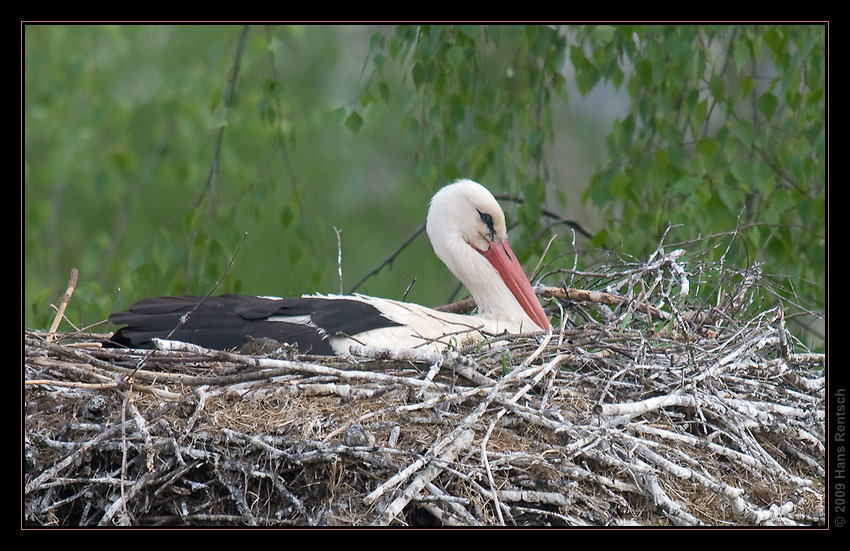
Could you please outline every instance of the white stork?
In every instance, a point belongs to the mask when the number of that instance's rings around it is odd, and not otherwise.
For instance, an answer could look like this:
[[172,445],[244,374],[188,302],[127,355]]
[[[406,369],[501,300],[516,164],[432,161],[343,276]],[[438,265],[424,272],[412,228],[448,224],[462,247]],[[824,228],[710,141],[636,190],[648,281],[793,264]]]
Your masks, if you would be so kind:
[[[508,245],[504,214],[493,195],[479,183],[463,179],[446,186],[433,195],[425,227],[435,252],[457,278],[463,282],[477,303],[479,313],[473,316],[442,312],[414,304],[362,295],[318,295],[287,299],[234,295],[203,298],[189,296],[152,298],[139,301],[126,311],[112,314],[109,321],[123,326],[112,338],[112,343],[133,347],[149,347],[153,338],[165,338],[171,333],[171,339],[223,350],[240,347],[252,340],[265,338],[296,345],[301,353],[348,355],[352,343],[391,348],[426,348],[439,351],[451,344],[457,346],[480,340],[489,335],[526,333],[551,328],[550,323],[517,259]],[[180,326],[181,317],[190,312],[184,324]]]

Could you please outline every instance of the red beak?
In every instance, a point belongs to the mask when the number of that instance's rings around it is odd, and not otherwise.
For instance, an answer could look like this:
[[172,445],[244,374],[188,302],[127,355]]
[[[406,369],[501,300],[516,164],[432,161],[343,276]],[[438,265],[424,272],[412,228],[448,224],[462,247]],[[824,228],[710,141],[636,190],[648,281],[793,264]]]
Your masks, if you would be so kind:
[[545,330],[549,329],[551,325],[522,268],[507,242],[499,243],[492,243],[486,251],[479,251],[496,269],[508,288],[526,313],[538,327]]

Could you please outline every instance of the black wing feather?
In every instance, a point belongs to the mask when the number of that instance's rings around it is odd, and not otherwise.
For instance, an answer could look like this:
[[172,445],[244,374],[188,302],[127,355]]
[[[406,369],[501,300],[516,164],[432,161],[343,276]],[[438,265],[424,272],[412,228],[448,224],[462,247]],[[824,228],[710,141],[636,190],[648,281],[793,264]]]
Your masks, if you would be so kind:
[[[152,338],[166,338],[180,323],[182,316],[191,313],[185,323],[171,335],[171,339],[215,349],[226,350],[241,347],[252,339],[267,338],[297,346],[300,352],[327,355],[334,354],[329,337],[340,335],[354,336],[367,330],[398,325],[385,317],[374,306],[355,300],[338,298],[310,297],[278,299],[240,295],[224,295],[206,298],[193,296],[161,297],[144,299],[135,303],[126,311],[114,313],[108,318],[112,323],[127,326],[118,330],[111,339],[113,344],[135,348],[150,347]],[[276,316],[305,316],[311,318],[312,324],[268,320]]]

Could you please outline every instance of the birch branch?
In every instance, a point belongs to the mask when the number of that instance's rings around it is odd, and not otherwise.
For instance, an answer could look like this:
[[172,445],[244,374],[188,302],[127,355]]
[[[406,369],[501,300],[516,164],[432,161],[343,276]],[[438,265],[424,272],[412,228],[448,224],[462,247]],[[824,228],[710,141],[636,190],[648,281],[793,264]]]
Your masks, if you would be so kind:
[[388,525],[418,493],[444,470],[444,466],[453,462],[459,454],[471,445],[474,433],[470,430],[464,431],[448,446],[444,450],[423,473],[416,477],[400,496],[391,502],[379,515],[372,525]]
[[55,317],[52,323],[46,338],[47,342],[52,342],[59,325],[63,317],[65,311],[77,284],[79,272],[76,268],[72,268],[70,274],[69,282],[65,293],[61,301]]

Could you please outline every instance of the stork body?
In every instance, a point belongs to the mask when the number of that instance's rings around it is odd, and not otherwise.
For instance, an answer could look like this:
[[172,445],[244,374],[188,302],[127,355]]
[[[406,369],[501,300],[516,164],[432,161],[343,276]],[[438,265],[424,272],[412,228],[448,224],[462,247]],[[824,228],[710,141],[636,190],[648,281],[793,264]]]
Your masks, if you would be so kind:
[[302,353],[347,355],[351,344],[357,344],[393,348],[427,348],[440,351],[449,345],[459,346],[497,334],[531,332],[550,328],[549,322],[520,265],[508,245],[504,215],[496,200],[483,186],[469,180],[460,180],[439,190],[431,201],[426,228],[436,254],[466,286],[478,304],[478,315],[470,316],[442,312],[414,304],[356,294],[351,296],[321,295],[285,298],[226,295],[215,297],[161,297],[139,301],[124,312],[111,314],[110,321],[125,326],[113,336],[113,343],[134,347],[150,347],[152,338],[168,338],[218,349],[238,348],[253,339],[268,339],[296,345]]

